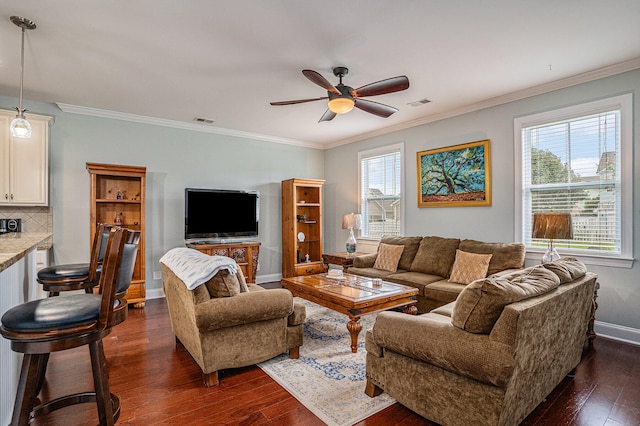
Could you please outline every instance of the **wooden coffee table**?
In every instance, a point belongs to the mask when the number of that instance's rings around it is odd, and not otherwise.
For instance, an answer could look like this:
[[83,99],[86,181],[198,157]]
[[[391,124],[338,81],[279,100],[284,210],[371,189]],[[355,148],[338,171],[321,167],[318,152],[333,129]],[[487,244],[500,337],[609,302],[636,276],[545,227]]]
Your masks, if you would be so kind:
[[375,286],[373,279],[349,274],[345,274],[343,279],[328,278],[326,273],[321,274],[283,278],[280,284],[295,296],[303,298],[348,316],[350,320],[347,325],[351,338],[351,349],[353,353],[357,352],[358,335],[362,328],[360,316],[394,308],[403,307],[403,312],[414,315],[418,312],[415,305],[418,289],[411,287],[383,281],[381,285]]

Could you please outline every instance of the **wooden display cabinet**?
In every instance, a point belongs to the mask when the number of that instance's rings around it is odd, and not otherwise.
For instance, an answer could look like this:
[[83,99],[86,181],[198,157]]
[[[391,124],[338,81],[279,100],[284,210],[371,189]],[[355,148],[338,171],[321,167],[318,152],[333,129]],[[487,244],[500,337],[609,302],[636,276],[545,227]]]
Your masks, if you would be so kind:
[[255,284],[258,264],[259,250],[261,242],[250,242],[224,243],[187,243],[187,247],[192,248],[211,256],[217,255],[220,256],[226,256],[234,259],[242,271],[245,277],[247,283]]
[[90,241],[92,241],[98,223],[114,224],[128,229],[140,231],[140,241],[132,281],[126,296],[128,303],[137,308],[143,308],[146,300],[145,239],[145,207],[146,167],[91,163],[87,162],[86,167],[90,175],[91,182],[90,207]]
[[322,253],[322,188],[325,180],[293,178],[282,182],[282,273],[284,278],[302,275],[309,275],[323,272]]

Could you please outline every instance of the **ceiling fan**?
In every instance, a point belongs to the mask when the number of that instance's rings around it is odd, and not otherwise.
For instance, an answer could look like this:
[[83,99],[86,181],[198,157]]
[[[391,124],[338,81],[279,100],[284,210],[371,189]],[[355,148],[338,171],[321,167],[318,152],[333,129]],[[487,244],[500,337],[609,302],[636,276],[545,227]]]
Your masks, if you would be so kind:
[[375,82],[355,89],[342,83],[342,78],[349,73],[347,67],[334,67],[333,74],[339,78],[339,84],[334,86],[318,72],[306,69],[301,72],[311,81],[327,90],[327,96],[323,97],[270,103],[275,106],[295,104],[328,99],[328,109],[320,119],[319,122],[332,120],[338,114],[346,113],[352,110],[354,106],[362,110],[381,117],[386,118],[399,110],[390,106],[362,98],[368,96],[381,95],[406,90],[409,86],[409,79],[405,76],[399,76]]

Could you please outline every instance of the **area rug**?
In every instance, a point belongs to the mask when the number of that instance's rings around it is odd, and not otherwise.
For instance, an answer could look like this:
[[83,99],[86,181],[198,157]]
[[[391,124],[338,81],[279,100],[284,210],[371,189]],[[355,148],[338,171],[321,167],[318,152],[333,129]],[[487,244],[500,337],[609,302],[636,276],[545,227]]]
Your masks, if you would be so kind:
[[345,426],[352,425],[395,403],[395,400],[385,393],[373,398],[368,397],[364,392],[366,382],[365,373],[366,352],[364,348],[365,331],[373,325],[376,314],[361,317],[363,328],[359,336],[357,353],[352,353],[350,348],[351,342],[349,333],[346,328],[348,317],[308,301],[297,298],[295,300],[306,305],[306,319],[304,325],[304,340],[299,359],[289,359],[288,355],[284,354],[258,365],[263,370],[324,422],[331,426]]

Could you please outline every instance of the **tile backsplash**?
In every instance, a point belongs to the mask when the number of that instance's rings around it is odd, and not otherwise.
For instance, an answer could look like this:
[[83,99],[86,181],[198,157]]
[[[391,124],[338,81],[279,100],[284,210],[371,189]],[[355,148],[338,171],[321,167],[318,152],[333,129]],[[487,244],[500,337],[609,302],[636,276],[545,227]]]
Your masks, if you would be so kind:
[[0,218],[7,218],[16,219],[18,218],[22,220],[22,232],[53,232],[53,213],[52,208],[48,206],[36,207],[18,207],[12,206],[10,207],[0,207]]

